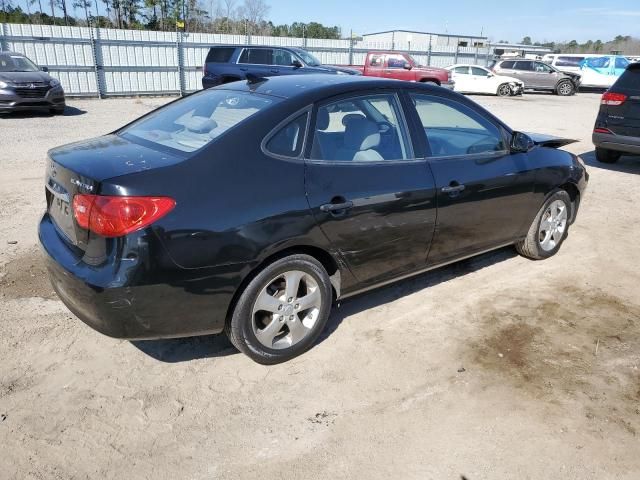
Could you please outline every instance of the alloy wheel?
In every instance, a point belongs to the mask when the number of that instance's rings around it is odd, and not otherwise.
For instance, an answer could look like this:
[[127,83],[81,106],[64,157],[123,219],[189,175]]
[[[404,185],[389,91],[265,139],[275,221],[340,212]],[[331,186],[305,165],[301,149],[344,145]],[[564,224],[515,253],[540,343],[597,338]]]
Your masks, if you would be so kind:
[[297,270],[284,272],[268,282],[261,290],[257,297],[252,310],[252,324],[253,332],[260,343],[265,346],[272,349],[283,349],[288,348],[302,341],[311,332],[319,317],[322,306],[322,297],[316,280],[310,274]]
[[566,229],[568,216],[567,211],[567,205],[561,200],[556,200],[549,205],[545,211],[540,222],[538,234],[538,240],[541,248],[545,251],[551,251],[561,242]]

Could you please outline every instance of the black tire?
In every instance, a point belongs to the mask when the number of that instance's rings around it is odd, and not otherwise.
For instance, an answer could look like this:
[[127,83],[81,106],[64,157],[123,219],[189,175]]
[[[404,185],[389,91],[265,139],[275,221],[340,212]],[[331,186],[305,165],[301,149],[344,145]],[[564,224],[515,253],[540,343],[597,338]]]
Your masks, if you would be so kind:
[[[314,343],[324,329],[330,314],[333,297],[331,283],[328,275],[321,263],[311,256],[300,254],[296,254],[278,260],[268,265],[251,280],[239,297],[225,327],[225,331],[232,344],[240,351],[248,356],[257,363],[268,365],[284,362],[293,358],[307,351]],[[313,326],[303,339],[289,347],[281,349],[268,348],[259,341],[253,329],[253,308],[258,296],[271,280],[284,273],[296,270],[310,275],[317,283],[321,301],[321,306],[316,320]]]
[[[572,203],[569,194],[563,190],[558,190],[549,196],[540,209],[533,221],[525,238],[514,245],[519,254],[530,259],[539,260],[549,258],[557,253],[568,234],[569,224],[572,217]],[[546,212],[550,205],[559,200],[565,204],[566,210],[566,225],[560,241],[558,241],[554,248],[550,250],[546,250],[542,248],[540,240],[540,225]]]
[[504,83],[499,86],[496,92],[496,95],[500,97],[505,97],[512,96],[512,91],[510,86],[506,83]]
[[596,147],[596,158],[599,162],[608,164],[612,164],[617,162],[621,158],[621,153],[614,151],[602,148]]
[[567,80],[562,80],[557,84],[556,89],[556,94],[560,96],[570,96],[575,94],[575,87],[571,81]]

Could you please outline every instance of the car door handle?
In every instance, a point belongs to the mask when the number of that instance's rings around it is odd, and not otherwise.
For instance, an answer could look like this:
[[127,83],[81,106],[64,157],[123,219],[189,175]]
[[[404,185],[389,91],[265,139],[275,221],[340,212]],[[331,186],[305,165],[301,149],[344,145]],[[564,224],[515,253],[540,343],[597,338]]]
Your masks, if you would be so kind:
[[321,212],[333,213],[345,211],[353,207],[353,201],[345,201],[338,203],[330,203],[321,205],[320,208]]
[[444,193],[452,194],[456,194],[464,190],[465,189],[465,185],[461,184],[456,184],[453,182],[448,186],[442,187],[441,190]]

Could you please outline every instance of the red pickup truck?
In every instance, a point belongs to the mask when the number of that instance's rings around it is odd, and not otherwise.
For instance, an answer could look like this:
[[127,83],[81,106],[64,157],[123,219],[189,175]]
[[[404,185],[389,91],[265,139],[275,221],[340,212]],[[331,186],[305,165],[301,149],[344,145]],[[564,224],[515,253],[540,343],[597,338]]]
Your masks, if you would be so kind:
[[349,68],[359,70],[365,76],[388,78],[417,82],[432,83],[448,88],[453,89],[454,83],[451,77],[451,72],[442,68],[420,66],[409,54],[398,52],[377,51],[367,52],[366,62],[364,66],[356,66],[350,65]]

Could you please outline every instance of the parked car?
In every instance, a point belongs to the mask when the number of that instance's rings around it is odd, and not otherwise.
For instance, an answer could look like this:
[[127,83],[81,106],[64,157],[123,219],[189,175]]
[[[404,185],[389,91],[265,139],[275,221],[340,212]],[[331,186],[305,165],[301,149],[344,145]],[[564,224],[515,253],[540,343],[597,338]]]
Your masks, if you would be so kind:
[[22,54],[11,52],[0,52],[0,112],[9,112],[39,109],[48,109],[53,113],[60,114],[64,112],[65,106],[65,98],[63,89],[58,80],[50,76],[46,67],[40,68]]
[[50,150],[46,175],[46,211],[38,228],[53,286],[69,309],[94,329],[113,337],[134,339],[185,336],[225,331],[237,348],[259,363],[278,363],[308,350],[324,329],[334,301],[489,250],[513,244],[523,256],[541,260],[557,253],[577,212],[588,178],[583,162],[573,154],[552,148],[571,142],[563,139],[530,136],[514,131],[483,108],[463,96],[436,86],[351,76],[310,75],[305,77],[284,76],[208,89],[169,104],[108,135]]
[[589,88],[609,88],[625,70],[627,66],[631,63],[628,58],[620,55],[580,54],[550,54],[543,57],[544,61],[564,72],[573,72],[581,74],[581,86]]
[[450,72],[445,69],[433,67],[426,67],[421,65],[410,55],[406,53],[396,52],[375,51],[367,53],[364,66],[360,66],[350,65],[348,68],[357,69],[365,76],[393,79],[424,83],[429,83],[453,89],[453,83]]
[[562,96],[568,96],[576,93],[581,83],[580,75],[576,73],[562,72],[555,68],[543,62],[539,61],[521,59],[511,60],[497,60],[490,68],[496,74],[514,77],[523,82],[526,90],[550,91]]
[[524,91],[524,83],[516,78],[498,75],[492,72],[487,68],[475,65],[461,64],[457,64],[445,68],[451,73],[454,84],[454,91],[462,93],[470,93],[489,94],[501,96],[505,96],[522,95]]
[[215,46],[210,48],[203,67],[203,73],[202,86],[206,88],[246,79],[248,74],[257,77],[269,77],[283,75],[315,74],[319,73],[359,75],[358,71],[353,69],[324,65],[312,54],[300,48],[290,47],[278,47],[247,45],[242,46],[231,45],[227,46]]
[[605,163],[616,163],[622,155],[640,155],[640,63],[632,63],[609,90],[603,94],[592,137],[593,142],[596,147],[596,156],[598,161]]

